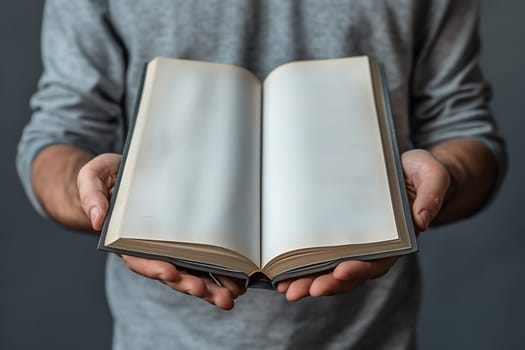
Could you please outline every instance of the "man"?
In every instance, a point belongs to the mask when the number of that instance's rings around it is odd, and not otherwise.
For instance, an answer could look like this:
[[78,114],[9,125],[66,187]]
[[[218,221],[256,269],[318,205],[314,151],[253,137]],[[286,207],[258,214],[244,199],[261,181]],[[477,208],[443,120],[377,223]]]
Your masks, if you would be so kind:
[[[489,90],[479,71],[477,23],[478,1],[435,0],[431,1],[407,0],[385,1],[352,0],[317,1],[167,0],[132,2],[124,0],[47,0],[45,9],[42,42],[44,73],[32,102],[34,114],[22,137],[17,160],[19,172],[32,203],[42,213],[70,228],[99,231],[105,216],[120,157],[125,129],[132,115],[144,63],[158,55],[243,65],[262,78],[273,68],[291,60],[341,57],[365,54],[385,64],[396,128],[415,224],[422,232],[432,223],[446,223],[476,213],[489,198],[504,169],[504,148],[488,109]],[[333,271],[278,284],[279,293],[257,290],[246,291],[234,280],[219,276],[221,287],[206,277],[194,275],[163,262],[111,254],[107,264],[107,294],[115,322],[114,349],[227,348],[310,348],[403,349],[415,347],[415,326],[419,296],[419,279],[416,256],[342,263]],[[214,309],[198,298],[220,307]]]

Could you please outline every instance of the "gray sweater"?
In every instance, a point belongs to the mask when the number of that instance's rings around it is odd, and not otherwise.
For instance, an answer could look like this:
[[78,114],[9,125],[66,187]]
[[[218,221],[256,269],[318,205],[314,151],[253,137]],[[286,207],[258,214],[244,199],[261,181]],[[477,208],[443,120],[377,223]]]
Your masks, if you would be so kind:
[[[71,144],[93,153],[121,152],[126,126],[131,118],[144,63],[157,56],[185,58],[237,64],[248,68],[261,78],[278,65],[293,60],[341,57],[366,54],[385,65],[400,150],[416,147],[426,148],[453,138],[471,138],[481,140],[493,151],[502,172],[504,168],[504,149],[489,110],[490,91],[479,70],[477,22],[478,3],[470,0],[401,0],[381,1],[359,0],[158,0],[146,1],[110,0],[47,0],[45,8],[42,45],[44,70],[38,89],[31,102],[34,113],[22,136],[18,149],[17,166],[23,184],[35,208],[43,213],[32,191],[30,175],[31,162],[41,149],[53,144]],[[130,272],[117,256],[109,256],[107,266],[107,293],[114,320],[114,349],[244,349],[261,348],[284,349],[342,349],[404,349],[413,347],[420,291],[416,256],[402,257],[385,276],[368,282],[346,295],[307,299],[291,304],[278,293],[262,290],[251,290],[239,298],[233,311],[222,311],[199,300],[173,291],[161,284]]]

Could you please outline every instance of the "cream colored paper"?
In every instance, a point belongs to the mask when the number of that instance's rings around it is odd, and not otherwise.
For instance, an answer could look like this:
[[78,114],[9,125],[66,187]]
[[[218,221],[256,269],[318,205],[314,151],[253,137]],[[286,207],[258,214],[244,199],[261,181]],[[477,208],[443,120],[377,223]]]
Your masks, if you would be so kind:
[[364,57],[287,64],[275,70],[265,82],[264,91],[262,216],[263,220],[262,259],[263,265],[280,254],[296,249],[358,243],[366,243],[397,239],[397,235],[375,107],[368,59]]
[[119,191],[106,244],[118,238],[134,238],[217,245],[240,253],[257,263],[260,259],[259,233],[260,227],[260,84],[255,77],[243,69],[232,66],[179,60],[175,65],[170,60],[158,59],[150,63],[140,110],[138,114],[134,138],[122,180],[122,191]]

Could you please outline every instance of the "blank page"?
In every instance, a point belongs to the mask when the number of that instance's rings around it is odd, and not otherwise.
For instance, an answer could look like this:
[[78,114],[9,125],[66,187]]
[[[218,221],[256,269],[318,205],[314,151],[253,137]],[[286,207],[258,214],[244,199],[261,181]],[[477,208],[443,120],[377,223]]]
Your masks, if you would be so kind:
[[262,252],[263,265],[273,258],[287,251],[304,248],[376,242],[398,238],[390,196],[386,170],[373,94],[369,63],[366,57],[304,62],[285,65],[273,71],[264,84],[262,216],[263,241]]
[[238,67],[216,64],[164,59],[158,59],[150,64],[131,145],[108,234],[108,241],[119,237],[210,244],[237,251],[258,264],[260,260],[260,82],[248,72]]

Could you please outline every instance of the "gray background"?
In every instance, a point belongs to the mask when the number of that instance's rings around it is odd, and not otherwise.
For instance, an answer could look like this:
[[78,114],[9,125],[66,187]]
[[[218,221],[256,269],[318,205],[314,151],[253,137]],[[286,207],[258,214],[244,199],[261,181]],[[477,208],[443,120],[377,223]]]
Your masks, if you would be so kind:
[[[483,64],[487,78],[492,82],[495,92],[493,108],[507,141],[511,162],[507,178],[500,194],[488,209],[473,219],[425,233],[421,239],[421,257],[424,282],[424,299],[420,325],[420,345],[422,349],[524,349],[523,318],[525,311],[525,235],[522,204],[524,191],[521,182],[525,175],[520,153],[525,144],[521,129],[525,102],[523,82],[525,75],[525,22],[521,19],[525,13],[525,2],[518,0],[493,1],[483,0],[481,30],[484,47]],[[106,349],[110,348],[111,324],[103,289],[104,255],[96,251],[96,237],[67,231],[37,216],[24,196],[15,173],[14,160],[16,144],[22,128],[29,116],[28,100],[34,89],[41,70],[39,54],[39,33],[43,0],[35,1],[1,1],[0,6],[0,93],[1,118],[0,157],[2,163],[0,178],[1,259],[0,270],[0,349]]]

